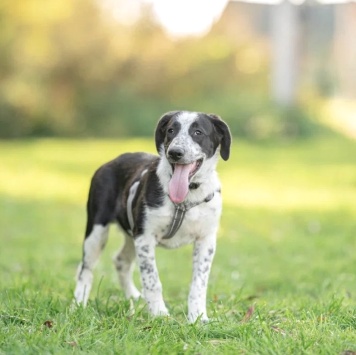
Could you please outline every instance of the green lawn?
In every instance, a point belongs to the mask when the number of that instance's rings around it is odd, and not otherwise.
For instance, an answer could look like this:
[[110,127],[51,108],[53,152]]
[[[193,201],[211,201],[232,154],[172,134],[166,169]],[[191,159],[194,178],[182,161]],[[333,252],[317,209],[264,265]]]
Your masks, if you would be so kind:
[[112,227],[110,241],[98,265],[90,305],[85,309],[70,310],[76,268],[81,256],[81,245],[84,231],[86,195],[92,173],[102,163],[125,151],[154,150],[152,140],[99,141],[95,140],[40,140],[0,142],[0,354],[65,354],[69,353],[100,354],[343,354],[356,349],[356,143],[332,136],[297,142],[259,145],[235,141],[229,162],[220,161],[219,170],[223,185],[224,209],[218,242],[218,248],[211,275],[208,296],[208,310],[211,320],[209,324],[188,325],[185,316],[191,269],[191,246],[171,251],[157,250],[157,260],[164,289],[164,295],[171,312],[171,318],[150,319],[142,302],[136,303],[134,315],[119,288],[111,258],[121,243],[120,233]]

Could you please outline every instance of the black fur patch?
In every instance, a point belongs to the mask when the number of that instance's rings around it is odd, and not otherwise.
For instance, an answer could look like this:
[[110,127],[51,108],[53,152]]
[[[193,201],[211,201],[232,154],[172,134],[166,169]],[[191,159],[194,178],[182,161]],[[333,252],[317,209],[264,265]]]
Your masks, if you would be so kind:
[[147,206],[153,208],[157,208],[163,205],[164,192],[156,172],[157,164],[158,166],[158,161],[151,167],[152,169],[148,172],[148,176],[147,176],[145,189],[146,194],[145,198]]
[[206,114],[198,114],[198,118],[193,122],[189,128],[189,133],[193,140],[200,145],[207,156],[208,159],[213,156],[220,143],[220,137],[215,130],[213,124]]
[[[144,225],[144,204],[148,198],[147,203],[153,207],[158,207],[163,200],[163,193],[157,176],[155,172],[159,160],[158,156],[145,153],[126,153],[107,163],[100,167],[95,173],[92,179],[87,206],[88,217],[85,236],[88,237],[92,231],[94,224],[106,225],[116,219],[123,229],[126,231],[130,230],[126,209],[129,190],[134,182],[140,180],[140,184],[133,202],[133,214],[136,228],[138,232],[142,232]],[[147,170],[146,174],[142,175],[143,170]]]
[[181,128],[181,124],[173,118],[168,123],[166,129],[165,137],[164,142],[164,146],[166,150],[167,148],[172,141],[178,134]]
[[178,113],[180,112],[178,111],[173,111],[165,114],[161,117],[157,125],[155,132],[155,141],[157,152],[159,152],[159,150],[166,137],[167,126],[172,118],[173,117]]

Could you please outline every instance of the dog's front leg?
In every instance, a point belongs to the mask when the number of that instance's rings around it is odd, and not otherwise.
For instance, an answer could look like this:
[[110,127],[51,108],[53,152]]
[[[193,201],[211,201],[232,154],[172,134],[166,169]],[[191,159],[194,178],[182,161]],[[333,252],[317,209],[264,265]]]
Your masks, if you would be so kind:
[[155,259],[155,252],[156,242],[154,236],[140,236],[135,239],[135,243],[136,255],[140,272],[143,290],[143,296],[147,303],[149,311],[153,316],[163,316],[169,314],[164,302],[162,294],[162,285],[160,281]]
[[208,282],[211,267],[215,252],[216,244],[216,239],[215,235],[207,238],[196,240],[194,245],[193,260],[193,274],[188,303],[188,316],[189,322],[194,323],[198,317],[201,317],[201,321],[206,322],[208,321],[206,306],[206,298]]

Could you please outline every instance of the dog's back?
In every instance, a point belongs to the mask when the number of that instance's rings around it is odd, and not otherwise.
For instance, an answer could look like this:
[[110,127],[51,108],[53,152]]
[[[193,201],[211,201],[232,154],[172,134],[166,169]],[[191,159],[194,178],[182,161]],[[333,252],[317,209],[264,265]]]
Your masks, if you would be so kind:
[[142,172],[152,169],[158,162],[158,157],[154,155],[146,153],[126,153],[103,165],[97,170],[92,178],[87,205],[87,210],[88,216],[85,237],[88,238],[95,224],[106,226],[108,224],[117,221],[126,232],[130,229],[126,212],[127,201],[130,188],[135,181],[139,181],[142,177]]

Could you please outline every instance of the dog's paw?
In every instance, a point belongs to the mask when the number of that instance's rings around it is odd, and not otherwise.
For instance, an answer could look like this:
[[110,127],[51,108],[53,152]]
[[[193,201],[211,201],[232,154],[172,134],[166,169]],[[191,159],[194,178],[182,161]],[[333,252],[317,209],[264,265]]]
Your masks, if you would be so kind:
[[151,315],[155,317],[164,316],[169,316],[169,312],[166,307],[164,303],[165,302],[148,302],[148,308]]
[[139,300],[141,297],[141,293],[135,288],[133,288],[131,289],[124,293],[126,294],[125,295],[126,299],[133,299],[135,301]]
[[201,323],[205,324],[209,323],[210,319],[206,316],[205,317],[201,317],[200,319]]
[[89,291],[86,290],[90,288],[90,285],[88,288],[85,284],[84,286],[80,284],[79,285],[78,284],[74,293],[74,297],[73,304],[74,302],[77,306],[81,305],[84,307],[86,306],[88,299],[89,295]]
[[77,299],[73,298],[71,302],[70,301],[69,310],[70,312],[74,312],[79,309],[81,308],[85,308],[87,304],[82,301],[78,301]]
[[209,319],[206,314],[201,314],[193,313],[195,314],[189,313],[188,318],[188,320],[190,324],[201,323],[205,324],[209,322]]

